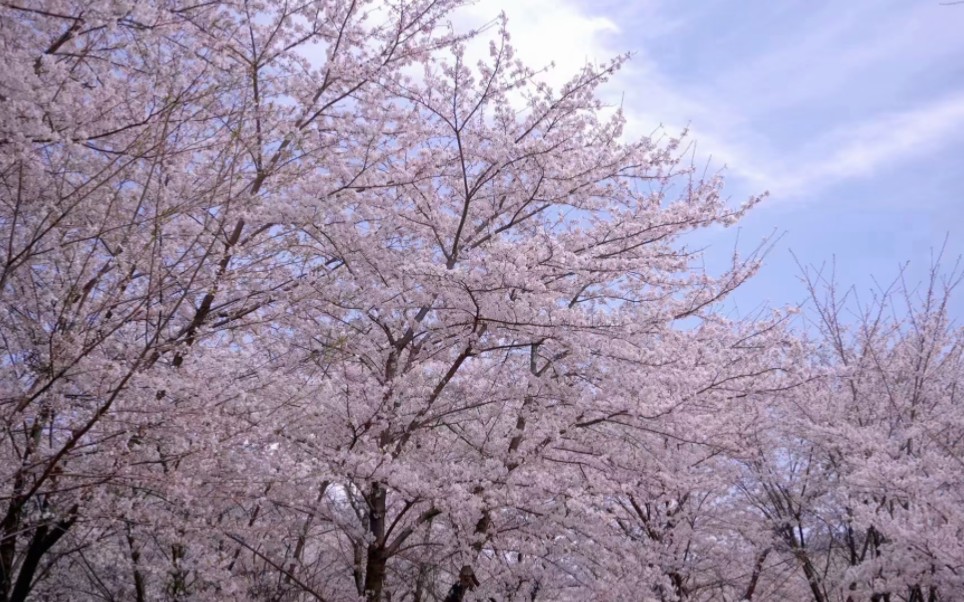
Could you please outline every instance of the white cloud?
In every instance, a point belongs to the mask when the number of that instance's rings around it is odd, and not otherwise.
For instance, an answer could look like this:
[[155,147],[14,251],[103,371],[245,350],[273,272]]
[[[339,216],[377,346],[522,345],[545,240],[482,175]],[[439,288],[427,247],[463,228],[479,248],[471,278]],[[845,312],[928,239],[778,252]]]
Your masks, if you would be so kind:
[[[460,29],[478,27],[493,21],[504,11],[508,18],[508,29],[518,57],[526,64],[537,69],[555,65],[543,78],[552,85],[558,86],[567,81],[588,62],[602,62],[618,54],[606,41],[619,31],[617,25],[607,17],[585,13],[576,3],[563,0],[518,0],[510,4],[504,0],[483,0],[458,10],[455,23]],[[486,55],[488,42],[492,35],[483,33],[472,53],[480,57]]]

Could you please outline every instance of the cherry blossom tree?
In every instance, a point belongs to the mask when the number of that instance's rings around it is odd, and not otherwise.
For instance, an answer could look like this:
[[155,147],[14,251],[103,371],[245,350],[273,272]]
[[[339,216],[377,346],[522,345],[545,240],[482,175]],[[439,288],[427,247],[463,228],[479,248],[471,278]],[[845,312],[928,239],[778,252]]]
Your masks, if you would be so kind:
[[781,579],[767,587],[788,587],[780,596],[818,601],[897,600],[921,602],[952,599],[962,588],[962,474],[964,455],[958,390],[964,373],[961,329],[951,321],[948,302],[960,280],[959,270],[942,271],[936,263],[927,282],[914,287],[902,277],[866,301],[842,290],[820,273],[808,275],[807,282],[814,303],[814,334],[806,384],[791,390],[774,409],[775,422],[768,441],[756,446],[760,455],[748,463],[752,476],[742,486],[772,533],[771,577]]
[[[250,363],[246,348],[297,285],[301,274],[288,263],[292,217],[320,200],[289,190],[295,180],[310,177],[318,194],[366,165],[358,160],[384,136],[374,116],[399,70],[454,39],[435,26],[453,3],[415,2],[385,8],[378,23],[364,22],[372,7],[336,2],[273,3],[221,2],[52,2],[2,3],[0,29],[6,65],[0,83],[0,190],[4,252],[0,283],[3,293],[3,517],[0,529],[0,599],[22,599],[40,579],[69,563],[89,569],[123,552],[134,566],[132,582],[138,598],[153,597],[137,560],[144,557],[138,528],[153,523],[158,504],[176,519],[151,532],[170,567],[169,594],[187,588],[181,570],[187,510],[199,492],[180,489],[174,475],[191,456],[201,463],[222,461],[216,454],[253,421],[250,407],[225,407],[237,392],[254,393],[257,386],[229,386],[253,373],[266,357]],[[325,56],[320,68],[305,58],[308,45]],[[90,583],[110,591],[99,572]],[[278,225],[257,218],[274,210]],[[98,543],[120,537],[123,545]]]
[[[550,599],[739,600],[767,596],[938,596],[954,590],[957,568],[959,434],[953,425],[959,348],[941,305],[929,301],[905,323],[865,322],[858,338],[845,339],[837,305],[820,305],[828,346],[795,339],[782,313],[735,321],[720,316],[718,303],[754,273],[766,246],[710,275],[687,237],[692,231],[734,224],[759,198],[733,207],[721,197],[721,178],[694,169],[683,138],[628,138],[622,113],[602,104],[598,91],[626,59],[587,65],[557,90],[515,57],[504,19],[480,35],[492,37],[488,57],[471,60],[467,42],[447,21],[458,0],[342,1],[0,0],[0,44],[9,67],[0,73],[0,314],[4,356],[0,363],[0,599],[153,599],[390,600]],[[789,564],[792,584],[778,583]]]

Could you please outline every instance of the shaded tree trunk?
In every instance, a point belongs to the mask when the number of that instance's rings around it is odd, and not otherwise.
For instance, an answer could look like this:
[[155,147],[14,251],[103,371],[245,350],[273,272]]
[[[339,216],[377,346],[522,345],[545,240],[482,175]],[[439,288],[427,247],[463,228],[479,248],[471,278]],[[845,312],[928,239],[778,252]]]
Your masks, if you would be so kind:
[[366,601],[371,602],[381,602],[387,564],[385,542],[386,490],[378,483],[373,483],[367,499],[369,510],[369,531],[373,538],[368,547],[365,571],[364,590]]

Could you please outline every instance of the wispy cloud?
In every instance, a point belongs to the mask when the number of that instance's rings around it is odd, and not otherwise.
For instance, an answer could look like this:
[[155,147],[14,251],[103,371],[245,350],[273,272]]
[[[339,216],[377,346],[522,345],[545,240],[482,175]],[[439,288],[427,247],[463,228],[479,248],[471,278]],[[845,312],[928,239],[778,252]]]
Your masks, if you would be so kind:
[[955,93],[934,101],[923,103],[906,111],[883,114],[844,126],[823,137],[809,156],[794,166],[773,167],[771,186],[784,190],[787,194],[796,195],[821,184],[826,185],[849,179],[875,175],[885,168],[898,171],[902,163],[941,151],[953,142],[964,139],[964,93]]

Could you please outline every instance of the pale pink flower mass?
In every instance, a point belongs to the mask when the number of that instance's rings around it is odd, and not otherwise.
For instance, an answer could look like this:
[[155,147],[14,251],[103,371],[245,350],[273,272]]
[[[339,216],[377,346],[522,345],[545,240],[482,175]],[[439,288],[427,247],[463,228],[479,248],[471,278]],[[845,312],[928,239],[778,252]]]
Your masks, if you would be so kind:
[[[935,270],[929,283],[885,288],[878,298],[854,300],[820,273],[808,276],[811,305],[729,320],[719,305],[759,269],[767,244],[711,274],[687,234],[736,223],[762,199],[729,203],[720,178],[688,162],[686,140],[628,139],[623,114],[600,103],[597,91],[627,59],[589,65],[554,86],[515,56],[502,20],[482,32],[462,32],[448,24],[459,0],[83,0],[0,1],[0,332],[0,600],[275,600],[279,601],[658,600],[951,601],[964,590],[964,415],[960,398],[964,336],[946,312],[959,272]],[[470,61],[467,47],[477,39],[493,39],[488,57]]]

